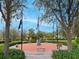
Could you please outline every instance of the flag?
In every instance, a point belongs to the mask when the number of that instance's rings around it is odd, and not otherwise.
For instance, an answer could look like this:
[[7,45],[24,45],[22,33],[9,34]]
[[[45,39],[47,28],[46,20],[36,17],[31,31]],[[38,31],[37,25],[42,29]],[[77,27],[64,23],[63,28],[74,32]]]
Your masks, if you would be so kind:
[[39,19],[38,17],[37,24],[37,29],[39,29]]
[[22,20],[21,18],[18,29],[20,29],[22,24]]
[[0,12],[1,10],[1,1],[0,3]]

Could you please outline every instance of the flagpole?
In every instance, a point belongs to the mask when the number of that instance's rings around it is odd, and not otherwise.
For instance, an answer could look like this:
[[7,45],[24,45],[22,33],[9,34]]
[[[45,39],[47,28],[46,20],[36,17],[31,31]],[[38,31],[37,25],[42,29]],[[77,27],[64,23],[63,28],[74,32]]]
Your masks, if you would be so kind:
[[[58,36],[58,24],[56,24],[57,30],[56,29],[57,33],[56,35],[57,37],[56,36],[57,41],[57,49],[59,49],[59,45],[58,47],[59,43]],[[58,23],[58,22],[57,21],[57,23]]]
[[23,9],[22,7],[21,15],[22,19],[21,17],[22,22],[21,27],[21,51],[23,47],[23,41],[22,43],[23,39]]
[[39,16],[38,19],[37,26],[37,30],[39,33]]
[[[21,29],[21,51],[23,47],[23,41],[22,43],[23,39],[23,7],[22,7],[20,15],[21,17],[20,16],[20,21],[18,29]],[[23,0],[22,1],[23,3]]]
[[38,46],[41,45],[41,41],[39,35],[39,20],[40,20],[38,16],[37,25],[37,34],[38,32],[37,37],[37,44]]
[[1,11],[1,0],[0,2],[0,13]]

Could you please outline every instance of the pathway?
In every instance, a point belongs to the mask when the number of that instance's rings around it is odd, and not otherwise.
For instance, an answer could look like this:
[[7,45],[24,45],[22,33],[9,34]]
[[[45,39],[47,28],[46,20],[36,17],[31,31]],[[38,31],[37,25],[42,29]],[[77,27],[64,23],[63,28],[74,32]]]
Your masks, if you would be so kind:
[[27,59],[53,59],[51,57],[52,53],[50,52],[25,52],[26,58]]

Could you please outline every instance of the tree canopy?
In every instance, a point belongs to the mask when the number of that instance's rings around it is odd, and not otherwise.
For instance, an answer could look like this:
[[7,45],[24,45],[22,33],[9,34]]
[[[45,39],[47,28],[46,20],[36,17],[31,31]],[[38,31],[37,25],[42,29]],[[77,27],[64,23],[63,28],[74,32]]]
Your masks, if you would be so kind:
[[74,23],[75,25],[75,20],[77,20],[77,18],[79,15],[79,0],[35,0],[35,4],[40,10],[43,9],[44,10],[44,14],[42,18],[42,19],[47,20],[50,22],[54,20],[56,20],[61,24],[62,28],[64,31],[66,35],[66,37],[68,41],[68,46],[69,50],[70,50],[72,46],[70,45],[72,45],[71,42],[72,37],[73,33]]

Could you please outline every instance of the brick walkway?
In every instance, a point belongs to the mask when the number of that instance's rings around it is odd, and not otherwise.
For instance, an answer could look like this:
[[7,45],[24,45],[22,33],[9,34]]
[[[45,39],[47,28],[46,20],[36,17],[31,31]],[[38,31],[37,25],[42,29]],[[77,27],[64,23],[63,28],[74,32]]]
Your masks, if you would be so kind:
[[[38,46],[34,43],[31,43],[27,44],[23,44],[23,49],[22,49],[25,53],[26,59],[53,59],[51,58],[52,52],[52,51],[57,49],[57,48],[56,44],[47,43],[43,43],[39,46]],[[21,47],[21,45],[16,46],[18,47],[14,46],[10,48],[15,48],[20,49]]]
[[[57,49],[57,45],[56,44],[48,43],[43,43],[39,46],[38,46],[34,43],[31,43],[27,44],[23,44],[23,49],[22,49],[25,53],[26,59],[52,59],[51,55],[52,57],[52,51],[56,50]],[[21,45],[19,43],[18,47],[14,46],[13,46],[9,48],[13,48],[20,49],[21,47]],[[64,50],[67,49],[67,46],[64,46],[64,45],[60,48]]]

